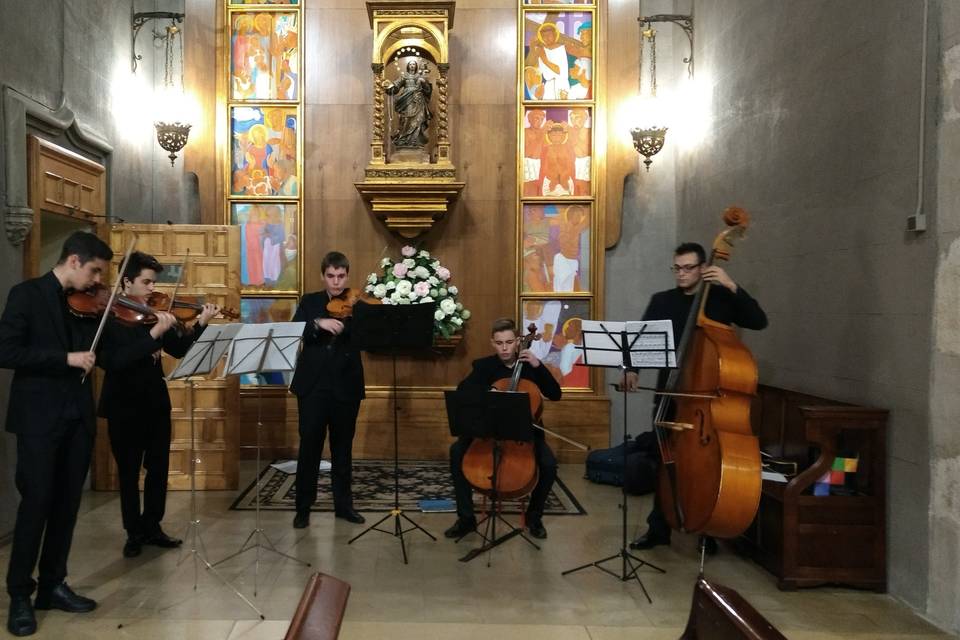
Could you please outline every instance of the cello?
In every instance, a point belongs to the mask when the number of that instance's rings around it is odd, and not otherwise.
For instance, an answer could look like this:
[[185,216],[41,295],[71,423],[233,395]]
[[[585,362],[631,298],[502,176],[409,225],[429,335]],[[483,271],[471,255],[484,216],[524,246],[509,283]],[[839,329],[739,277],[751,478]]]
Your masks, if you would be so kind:
[[[701,280],[677,352],[678,368],[672,371],[657,406],[654,425],[662,457],[657,498],[671,527],[681,531],[725,538],[736,537],[748,527],[756,514],[761,490],[761,464],[758,438],[752,432],[750,417],[751,402],[757,388],[757,367],[751,354],[738,337],[733,327],[706,318],[705,311],[711,284]],[[728,228],[718,234],[713,243],[708,265],[729,260],[734,241],[743,235],[749,223],[749,215],[742,208],[730,207],[724,211],[723,219]],[[676,407],[675,415],[669,416],[671,403]]]
[[[497,443],[491,438],[477,438],[472,441],[462,460],[462,470],[469,483],[477,490],[488,495],[495,493],[499,499],[515,499],[529,494],[537,484],[539,475],[533,442],[502,441]],[[531,416],[539,423],[542,414],[543,400],[539,387],[533,382],[520,377],[523,363],[519,358],[514,364],[511,377],[498,380],[492,385],[499,391],[527,393],[530,400]],[[542,336],[536,332],[536,325],[532,323],[528,326],[528,334],[519,340],[517,352],[523,351]],[[499,444],[499,454],[495,456],[495,449]],[[493,477],[496,477],[496,487],[493,486]],[[495,457],[497,467],[494,471]]]

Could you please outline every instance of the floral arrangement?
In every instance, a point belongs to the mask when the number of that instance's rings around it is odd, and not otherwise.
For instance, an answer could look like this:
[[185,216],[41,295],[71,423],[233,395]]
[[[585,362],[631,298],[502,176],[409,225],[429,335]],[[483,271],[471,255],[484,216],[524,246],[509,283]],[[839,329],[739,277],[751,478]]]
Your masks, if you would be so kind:
[[464,324],[472,315],[458,300],[459,289],[450,283],[451,272],[427,251],[408,246],[401,248],[402,259],[397,262],[385,257],[380,263],[381,275],[370,273],[364,290],[386,304],[415,304],[437,302],[435,314],[434,334],[447,338],[461,331]]

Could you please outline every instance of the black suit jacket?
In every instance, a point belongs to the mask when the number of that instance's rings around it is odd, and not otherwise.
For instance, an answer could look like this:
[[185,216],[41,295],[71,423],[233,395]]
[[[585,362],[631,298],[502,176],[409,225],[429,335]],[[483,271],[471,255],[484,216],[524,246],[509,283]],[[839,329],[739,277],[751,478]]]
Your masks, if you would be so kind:
[[[11,289],[0,322],[0,368],[14,369],[5,429],[12,433],[43,436],[56,428],[68,401],[76,403],[82,420],[92,433],[95,428],[94,406],[91,375],[81,384],[82,370],[67,366],[67,352],[90,349],[99,321],[65,317],[60,284],[51,271],[43,276],[22,282]],[[128,346],[131,353],[151,353],[157,343],[148,335],[144,339]],[[98,348],[98,357],[105,351]]]
[[337,337],[315,326],[314,319],[331,317],[326,307],[330,300],[326,290],[303,295],[293,318],[295,322],[302,321],[307,323],[303,335],[303,346],[290,388],[295,395],[303,397],[315,390],[331,391],[336,399],[346,401],[359,401],[365,397],[363,368],[360,352],[351,345],[350,319],[344,321],[345,331]]
[[[98,416],[115,420],[135,418],[146,411],[152,414],[169,414],[171,407],[169,396],[160,359],[153,356],[153,352],[141,356],[132,346],[140,344],[145,334],[148,338],[150,328],[146,326],[128,327],[117,325],[110,331],[104,351],[98,361],[101,367],[106,371],[99,401]],[[204,329],[195,325],[194,329],[186,330],[182,336],[173,330],[167,331],[159,342],[162,346],[163,351],[176,358],[182,358]]]

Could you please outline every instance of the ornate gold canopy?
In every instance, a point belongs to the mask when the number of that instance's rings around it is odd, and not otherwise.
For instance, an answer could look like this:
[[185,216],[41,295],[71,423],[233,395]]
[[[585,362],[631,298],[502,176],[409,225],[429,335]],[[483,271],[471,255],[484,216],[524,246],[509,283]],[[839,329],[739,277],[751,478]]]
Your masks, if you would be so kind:
[[374,214],[392,230],[405,237],[412,238],[428,230],[443,217],[464,186],[464,182],[458,182],[450,157],[448,110],[449,34],[453,26],[455,2],[445,0],[399,1],[367,1],[368,16],[374,33],[371,65],[374,85],[374,105],[371,141],[371,154],[364,181],[355,184],[358,190],[371,204]]

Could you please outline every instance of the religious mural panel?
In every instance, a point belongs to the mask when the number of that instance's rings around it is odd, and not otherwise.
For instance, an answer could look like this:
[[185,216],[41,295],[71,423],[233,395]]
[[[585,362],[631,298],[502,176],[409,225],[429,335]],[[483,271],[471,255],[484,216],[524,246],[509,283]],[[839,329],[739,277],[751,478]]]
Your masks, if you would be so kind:
[[[247,324],[256,324],[282,322],[290,321],[295,313],[297,302],[297,297],[260,297],[258,298],[242,298],[240,305],[240,322]],[[283,372],[267,372],[259,374],[244,374],[240,376],[240,383],[246,385],[264,384],[273,385],[286,385],[287,381]]]
[[582,347],[582,335],[581,330],[582,320],[591,318],[591,301],[587,299],[524,299],[522,303],[522,333],[526,334],[526,328],[531,322],[535,324],[542,335],[541,339],[534,342],[530,348],[560,383],[564,388],[590,388],[589,368],[581,364],[582,360],[582,353],[578,347]]
[[299,0],[229,0],[230,5],[299,5]]
[[552,197],[569,196],[591,196],[592,126],[591,109],[586,107],[526,107],[524,111],[522,148],[523,158],[523,197],[548,196]]
[[249,202],[232,202],[230,223],[239,226],[241,252],[240,277],[243,294],[263,292],[276,292],[295,293],[299,292],[299,220],[297,203]]
[[299,193],[298,157],[297,142],[298,112],[296,107],[275,107],[233,106],[231,110],[232,149],[231,154],[231,194],[235,196],[297,197]]
[[299,59],[298,12],[235,12],[231,14],[231,71],[230,80],[232,100],[298,100],[299,81]]
[[593,0],[524,0],[524,4],[529,5],[588,5],[593,4]]
[[591,202],[577,203],[524,203],[522,212],[522,292],[527,293],[570,292],[589,292],[591,288],[590,262],[591,258]]
[[524,17],[523,100],[528,101],[576,100],[593,100],[592,86],[594,53],[592,36],[593,32],[593,14],[589,12],[542,12],[526,11]]

